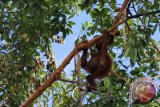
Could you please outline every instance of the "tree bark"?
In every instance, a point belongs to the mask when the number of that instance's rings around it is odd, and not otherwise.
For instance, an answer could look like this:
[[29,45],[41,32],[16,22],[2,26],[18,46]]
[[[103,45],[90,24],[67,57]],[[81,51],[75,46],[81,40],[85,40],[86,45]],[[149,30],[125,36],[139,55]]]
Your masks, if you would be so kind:
[[[92,47],[92,46],[98,42],[103,35],[105,35],[104,33],[100,36],[98,36],[94,38],[86,43],[82,43],[80,44],[71,51],[70,53],[64,60],[61,64],[52,74],[47,81],[45,81],[39,88],[38,86],[38,90],[37,88],[34,93],[24,102],[23,103],[20,107],[26,107],[28,106],[38,97],[53,83],[57,80],[58,76],[60,75],[62,71],[68,64],[77,52],[78,52],[84,49]],[[117,32],[116,30],[117,30],[119,25],[125,22],[124,21],[124,20],[116,17],[116,20],[115,18],[116,23],[113,24],[112,28],[108,30],[108,32],[113,34]],[[125,0],[120,10],[118,15],[117,16],[122,13],[124,9],[125,9],[127,5],[130,1],[131,0]]]

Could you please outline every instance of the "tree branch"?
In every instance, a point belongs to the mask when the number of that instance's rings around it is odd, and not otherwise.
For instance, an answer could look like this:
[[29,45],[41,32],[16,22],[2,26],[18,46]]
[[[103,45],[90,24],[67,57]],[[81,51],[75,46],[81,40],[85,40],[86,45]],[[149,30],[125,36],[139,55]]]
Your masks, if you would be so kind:
[[145,16],[155,14],[160,13],[160,10],[156,10],[158,11],[154,11],[147,13],[136,14],[136,15],[126,17],[129,19],[136,18],[137,18],[141,16]]
[[[49,78],[50,79],[46,80],[40,87],[39,86],[37,90],[35,90],[35,92],[24,102],[23,103],[20,107],[27,107],[29,105],[38,97],[54,82],[56,81],[58,77],[61,73],[62,71],[68,64],[77,52],[78,52],[84,49],[92,47],[92,46],[98,42],[103,35],[106,35],[104,34],[100,35],[102,36],[98,36],[94,38],[86,43],[82,43],[80,44],[72,50],[70,54],[66,57],[59,67],[55,70]],[[124,23],[124,20],[121,20],[116,18],[117,22],[116,24],[114,23],[112,28],[108,30],[109,34],[111,31],[113,35],[113,31],[114,33],[116,28],[117,29],[120,24]],[[130,0],[125,0],[120,10],[122,10],[120,11],[124,10],[124,7],[125,9],[127,5]]]
[[115,72],[112,70],[111,73],[118,77],[118,78],[124,82],[126,82],[126,80],[127,79],[123,78]]
[[57,80],[66,82],[74,84],[78,84],[78,82],[76,81],[67,80],[62,78],[61,78],[57,79]]
[[[124,10],[131,1],[132,0],[124,0],[124,1],[120,9],[119,10],[114,22],[112,27],[113,29],[113,25],[114,27],[117,23],[122,22],[124,23],[124,19],[121,18],[125,16],[123,16],[124,14],[123,15]],[[118,31],[118,27],[115,27],[112,32],[109,33],[113,35]]]

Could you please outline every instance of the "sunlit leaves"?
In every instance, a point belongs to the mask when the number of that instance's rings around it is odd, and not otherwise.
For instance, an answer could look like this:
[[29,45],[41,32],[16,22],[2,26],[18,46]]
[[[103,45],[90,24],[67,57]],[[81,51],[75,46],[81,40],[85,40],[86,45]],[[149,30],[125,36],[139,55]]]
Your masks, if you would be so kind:
[[[8,104],[13,106],[17,106],[27,97],[29,93],[33,91],[33,89],[37,83],[33,82],[30,82],[32,79],[40,81],[40,83],[44,82],[46,73],[46,67],[45,62],[39,59],[37,60],[33,58],[40,57],[40,54],[44,54],[43,58],[50,60],[53,53],[51,50],[51,44],[56,42],[63,43],[66,36],[73,32],[71,29],[75,22],[69,21],[69,18],[73,17],[75,13],[74,2],[70,3],[70,1],[57,1],[46,0],[38,1],[37,0],[33,1],[9,1],[0,3],[1,7],[0,15],[1,19],[0,26],[1,24],[0,31],[0,39],[2,44],[0,44],[0,53],[4,55],[2,59],[0,64],[1,68],[1,79],[0,83],[7,83],[3,88],[7,89],[1,92],[1,99],[9,99]],[[13,98],[4,96],[11,93],[19,96],[10,95],[17,98],[15,102]],[[60,37],[63,39],[55,39],[52,37]],[[23,83],[22,87],[18,87],[18,84],[22,84]],[[45,100],[48,100],[46,96],[44,96]]]
[[[82,22],[82,37],[77,39],[76,43],[86,40],[88,36],[92,37],[103,32],[104,29],[109,29],[113,23],[116,15],[115,10],[121,5],[115,0],[19,0],[21,1],[13,0],[2,0],[0,3],[0,19],[1,17],[0,26],[0,70],[0,100],[8,100],[8,104],[16,107],[20,105],[40,84],[47,80],[50,75],[49,69],[52,73],[56,69],[54,56],[54,52],[51,48],[51,43],[58,43],[63,44],[67,35],[75,32],[71,29],[76,23],[71,19],[81,10],[91,16],[91,20]],[[146,75],[153,77],[158,75],[159,67],[159,63],[156,59],[160,57],[156,47],[160,46],[158,41],[152,39],[152,36],[160,25],[159,22],[159,15],[152,14],[139,17],[128,21],[128,24],[131,30],[125,25],[125,32],[121,31],[122,27],[120,25],[119,29],[122,33],[117,37],[115,37],[115,42],[109,49],[109,54],[113,57],[114,61],[112,69],[122,78],[127,78],[127,84],[112,73],[106,78],[99,83],[99,89],[97,93],[86,93],[85,106],[95,106],[99,107],[114,106],[123,107],[127,106],[128,93],[128,85],[131,81],[130,79]],[[48,106],[47,102],[52,102],[52,106],[62,107],[67,106],[79,106],[79,102],[74,101],[71,95],[73,90],[77,84],[56,81],[49,89],[45,91],[43,95],[39,97],[35,104],[39,106]],[[138,0],[133,2],[136,8],[132,15],[145,13],[159,10],[159,0]],[[85,83],[85,78],[86,74],[82,73],[82,82]],[[79,94],[78,90],[74,93],[78,98]],[[158,106],[157,103],[149,103],[153,106]],[[71,81],[73,80],[65,78],[65,74],[60,76]],[[130,10],[133,11],[133,5],[131,5]],[[76,78],[75,74],[72,78]],[[49,68],[46,66],[49,65]]]
[[109,78],[105,78],[104,81],[104,87],[107,88],[110,86],[110,82]]

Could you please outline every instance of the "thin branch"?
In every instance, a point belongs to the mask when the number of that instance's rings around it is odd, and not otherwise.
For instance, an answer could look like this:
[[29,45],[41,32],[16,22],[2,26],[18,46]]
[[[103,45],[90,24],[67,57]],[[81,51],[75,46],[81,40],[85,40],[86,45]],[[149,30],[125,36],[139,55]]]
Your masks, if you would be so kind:
[[74,84],[78,84],[78,82],[77,81],[73,81],[60,78],[58,80],[70,83]]
[[131,0],[128,5],[126,9],[126,14],[128,17],[128,14],[132,16],[132,14],[130,10],[130,5],[131,7],[132,0]]
[[156,10],[158,11],[154,11],[147,13],[142,13],[131,16],[127,16],[128,19],[137,18],[141,16],[145,16],[155,14],[160,13],[160,10]]
[[77,73],[78,83],[79,87],[78,92],[79,90],[79,107],[83,107],[82,106],[83,97],[81,89],[82,85],[81,80],[81,70],[80,72],[81,68],[81,60],[79,52],[77,55],[77,64],[76,62],[77,66],[76,68],[78,69],[76,69]]
[[[124,1],[120,9],[119,10],[114,22],[112,27],[118,23],[123,21],[125,20],[121,18],[125,17],[124,16],[123,13],[127,6],[131,1],[132,0],[124,0]],[[115,27],[113,31],[109,33],[111,34],[115,34],[117,32],[118,28],[119,27]],[[123,23],[124,23],[125,22],[123,22]]]
[[127,5],[132,1],[130,0],[125,0],[123,4],[122,5],[122,6],[119,11],[118,16],[117,14],[116,19],[114,23],[114,25],[117,21],[117,19],[118,21],[120,17],[124,10],[125,8],[126,10]]
[[156,46],[152,40],[150,40],[153,46],[158,52],[159,54],[160,52],[160,51],[157,46]]
[[[133,10],[134,10],[136,14],[138,14],[133,1],[132,2]],[[141,17],[138,17],[140,20],[144,28],[146,28],[146,25],[144,25],[142,20]]]
[[123,78],[115,72],[112,70],[111,73],[118,77],[118,78],[124,82],[126,82],[126,80],[127,79]]

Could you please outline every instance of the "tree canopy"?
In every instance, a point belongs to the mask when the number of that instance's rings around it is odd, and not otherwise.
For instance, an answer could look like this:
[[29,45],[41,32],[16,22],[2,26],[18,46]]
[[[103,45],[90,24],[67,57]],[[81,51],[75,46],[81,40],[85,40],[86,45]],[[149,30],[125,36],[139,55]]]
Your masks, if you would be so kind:
[[[124,0],[123,4],[119,1],[113,0],[1,0],[0,3],[0,101],[5,101],[10,107],[27,106],[40,106],[49,107],[53,106],[58,107],[70,107],[81,106],[88,107],[92,106],[97,107],[124,107],[128,105],[128,98],[129,87],[132,81],[140,77],[149,77],[153,78],[159,75],[160,67],[160,41],[159,37],[160,25],[160,4],[159,0]],[[77,53],[81,52],[82,49],[91,47],[99,41],[105,30],[107,30],[114,35],[116,31],[120,31],[120,36],[115,36],[113,45],[110,47],[109,52],[114,62],[112,69],[114,72],[110,73],[110,75],[101,81],[97,81],[99,84],[99,90],[95,92],[89,92],[82,88],[86,87],[85,72],[81,72],[77,73],[78,69],[79,57]],[[75,42],[75,47],[71,53],[67,56],[59,67],[56,66],[56,60],[55,56],[56,54],[52,46],[53,43],[64,44],[67,36],[75,33],[72,28],[76,23],[72,19],[81,12],[85,13],[91,17],[91,21],[86,21],[82,23],[81,29],[82,35],[79,36]],[[75,69],[66,72],[72,72],[73,76],[67,77],[65,71],[63,70],[73,57],[75,60]],[[145,104],[138,104],[141,107],[153,106],[158,107],[159,105],[155,99],[149,103]],[[78,44],[89,37],[94,38],[86,43]],[[138,106],[135,103],[133,106]],[[95,35],[100,34],[99,37]]]

